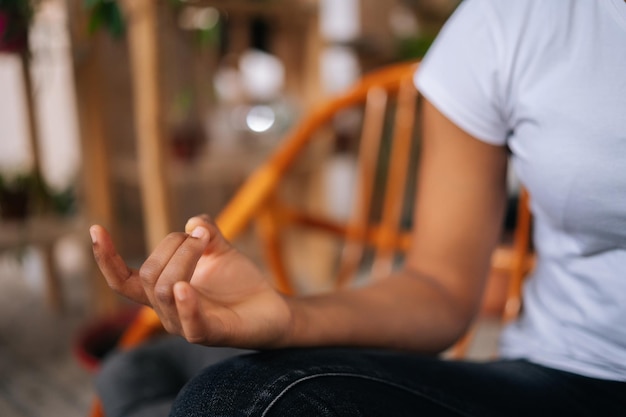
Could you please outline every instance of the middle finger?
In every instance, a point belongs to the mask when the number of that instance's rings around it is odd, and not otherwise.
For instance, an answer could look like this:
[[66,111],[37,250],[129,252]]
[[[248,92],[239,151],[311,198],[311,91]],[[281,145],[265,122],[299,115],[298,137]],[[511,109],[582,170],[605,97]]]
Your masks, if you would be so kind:
[[177,248],[163,269],[153,289],[153,295],[155,302],[154,306],[162,320],[168,331],[178,333],[181,328],[176,307],[173,290],[174,284],[179,281],[184,281],[189,282],[192,276],[197,264],[207,245],[209,238],[207,230],[200,227],[193,231],[191,235],[186,235],[185,239]]

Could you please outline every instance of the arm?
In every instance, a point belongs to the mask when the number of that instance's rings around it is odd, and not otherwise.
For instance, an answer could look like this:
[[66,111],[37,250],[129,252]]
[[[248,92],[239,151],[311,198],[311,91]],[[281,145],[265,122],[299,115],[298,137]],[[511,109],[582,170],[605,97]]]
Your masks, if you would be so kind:
[[250,347],[345,345],[391,347],[431,352],[442,351],[462,335],[477,308],[489,266],[491,252],[497,242],[505,201],[505,175],[507,156],[504,148],[484,144],[459,129],[429,104],[425,102],[423,142],[412,245],[404,269],[390,278],[363,288],[310,297],[285,298],[274,291],[250,261],[234,249],[223,239],[214,225],[202,218],[192,218],[186,228],[190,234],[179,233],[168,236],[149,258],[139,272],[129,269],[115,251],[107,234],[98,226],[92,228],[96,258],[109,284],[120,293],[154,307],[168,331],[179,334],[196,343]]
[[434,352],[442,351],[453,343],[463,334],[477,310],[490,264],[491,253],[498,241],[505,205],[505,185],[507,154],[504,148],[486,144],[463,132],[426,101],[423,111],[423,140],[412,243],[404,268],[392,277],[361,289],[308,298],[295,299],[291,301],[295,322],[292,339],[294,344],[350,344],[383,346]]

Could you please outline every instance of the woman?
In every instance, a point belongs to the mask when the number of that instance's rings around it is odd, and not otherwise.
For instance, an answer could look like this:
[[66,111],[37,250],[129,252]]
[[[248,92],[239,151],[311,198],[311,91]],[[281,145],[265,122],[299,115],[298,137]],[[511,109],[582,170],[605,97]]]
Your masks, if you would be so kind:
[[[96,257],[109,284],[125,296],[154,307],[168,331],[196,344],[264,349],[208,367],[190,381],[180,393],[171,411],[173,416],[248,415],[278,416],[339,415],[509,416],[514,415],[622,415],[626,406],[626,149],[626,4],[623,0],[574,1],[526,1],[465,0],[449,20],[416,74],[416,83],[426,100],[423,116],[423,145],[411,248],[404,268],[387,279],[365,287],[320,296],[289,298],[276,293],[253,264],[229,245],[207,217],[194,217],[187,223],[186,232],[167,236],[138,272],[127,268],[114,249],[106,232],[96,225],[91,229]],[[463,335],[476,312],[489,266],[490,255],[498,239],[505,202],[505,177],[510,150],[514,169],[532,196],[538,266],[525,286],[523,315],[502,336],[501,359],[483,363],[443,361],[433,357]]]

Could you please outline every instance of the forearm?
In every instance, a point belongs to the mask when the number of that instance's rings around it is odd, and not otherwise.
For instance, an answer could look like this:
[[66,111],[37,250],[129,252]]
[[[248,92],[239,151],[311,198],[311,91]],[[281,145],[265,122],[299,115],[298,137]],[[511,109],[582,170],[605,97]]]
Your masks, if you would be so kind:
[[434,353],[444,350],[452,344],[465,330],[471,314],[459,307],[453,296],[434,279],[406,270],[397,273],[389,278],[366,287],[315,296],[294,298],[289,300],[292,313],[292,327],[288,336],[283,343],[289,346],[355,346],[382,347],[411,350]]

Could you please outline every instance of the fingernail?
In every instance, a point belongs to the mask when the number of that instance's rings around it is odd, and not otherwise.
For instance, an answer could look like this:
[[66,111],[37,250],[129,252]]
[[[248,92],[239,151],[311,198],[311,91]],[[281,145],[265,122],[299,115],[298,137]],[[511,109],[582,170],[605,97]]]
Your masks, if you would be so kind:
[[91,236],[92,244],[96,244],[97,241],[95,231],[92,226],[89,230],[90,236]]
[[199,239],[205,236],[206,232],[205,228],[198,226],[192,231],[191,236]]

